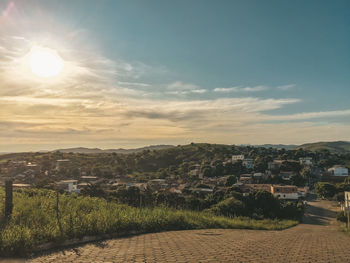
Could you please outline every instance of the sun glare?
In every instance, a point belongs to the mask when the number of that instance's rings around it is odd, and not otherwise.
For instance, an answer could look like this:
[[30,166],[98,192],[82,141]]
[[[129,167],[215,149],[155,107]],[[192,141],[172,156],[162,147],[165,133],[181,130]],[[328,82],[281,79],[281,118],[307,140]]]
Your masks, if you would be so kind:
[[38,47],[36,47],[31,50],[29,59],[30,67],[31,71],[36,75],[40,77],[47,78],[53,77],[58,75],[62,70],[64,66],[64,62],[60,56],[58,55],[56,51],[48,48]]

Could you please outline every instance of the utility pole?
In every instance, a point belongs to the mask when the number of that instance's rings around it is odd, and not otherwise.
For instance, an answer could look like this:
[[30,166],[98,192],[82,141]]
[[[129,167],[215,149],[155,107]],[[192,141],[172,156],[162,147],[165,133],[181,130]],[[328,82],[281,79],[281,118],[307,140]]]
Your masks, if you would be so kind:
[[7,179],[5,182],[5,216],[6,220],[9,220],[11,218],[13,206],[13,180],[11,179]]
[[344,192],[345,197],[344,200],[345,201],[344,204],[344,209],[347,215],[347,229],[349,229],[350,227],[350,192]]

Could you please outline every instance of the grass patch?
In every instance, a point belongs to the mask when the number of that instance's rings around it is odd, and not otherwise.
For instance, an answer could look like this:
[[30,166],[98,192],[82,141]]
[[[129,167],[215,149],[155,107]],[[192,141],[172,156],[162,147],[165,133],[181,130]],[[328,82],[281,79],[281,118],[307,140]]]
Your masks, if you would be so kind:
[[[247,218],[233,218],[219,217],[209,213],[170,209],[165,207],[147,208],[136,208],[121,204],[108,202],[104,199],[70,195],[59,195],[59,221],[57,220],[56,207],[56,193],[48,190],[23,190],[14,192],[14,208],[11,220],[6,224],[2,223],[0,237],[0,256],[25,255],[41,244],[52,241],[58,244],[64,240],[86,236],[113,233],[127,233],[133,231],[146,232],[157,232],[169,230],[201,229],[206,228],[249,229],[282,230],[296,225],[298,221],[288,220],[255,220]],[[4,218],[4,192],[0,189],[0,218]]]

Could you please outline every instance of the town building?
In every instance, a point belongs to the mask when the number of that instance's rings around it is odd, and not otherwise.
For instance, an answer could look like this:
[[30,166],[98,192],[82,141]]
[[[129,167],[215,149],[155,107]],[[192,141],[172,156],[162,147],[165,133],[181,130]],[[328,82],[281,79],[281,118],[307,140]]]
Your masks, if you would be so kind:
[[328,172],[333,176],[346,176],[350,175],[348,173],[348,168],[344,167],[340,165],[336,165],[332,167],[333,168],[328,169]]
[[254,160],[249,158],[246,159],[245,158],[242,162],[242,164],[245,168],[249,169],[253,169],[254,167]]
[[243,161],[245,159],[244,155],[232,155],[232,162],[236,162],[240,160]]
[[299,163],[302,165],[311,166],[313,165],[312,158],[313,157],[303,157],[299,158]]
[[292,180],[290,179],[294,176],[294,172],[286,171],[281,171],[279,175],[283,178],[282,179],[287,181]]
[[285,160],[276,160],[278,159],[274,160],[273,162],[268,162],[268,169],[270,170],[274,170],[279,169],[284,161]]
[[59,171],[64,168],[67,168],[69,166],[70,162],[70,160],[68,159],[60,159],[62,160],[57,160],[56,163],[56,170]]
[[270,192],[271,190],[271,184],[246,184],[245,183],[244,188],[248,188],[250,192],[251,191],[263,191]]
[[297,187],[295,186],[291,186],[271,185],[271,194],[272,194],[280,199],[287,200],[298,200],[299,196]]
[[80,191],[80,189],[78,189],[78,180],[62,180],[57,183],[58,188],[63,190],[69,193],[79,193]]
[[241,174],[238,180],[238,183],[247,184],[252,184],[253,182],[252,174]]
[[190,172],[190,176],[195,176],[201,179],[203,179],[203,173],[201,173],[201,166],[200,164],[196,164],[192,166]]

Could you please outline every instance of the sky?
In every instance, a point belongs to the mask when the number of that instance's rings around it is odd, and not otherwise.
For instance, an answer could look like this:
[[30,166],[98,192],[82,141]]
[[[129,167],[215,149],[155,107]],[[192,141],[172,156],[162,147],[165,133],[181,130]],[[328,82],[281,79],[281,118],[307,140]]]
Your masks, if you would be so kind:
[[[112,0],[50,0],[14,1],[0,0],[0,152],[49,150],[69,147],[130,148],[159,144],[186,144],[192,142],[235,144],[297,144],[320,141],[350,140],[350,1],[332,1],[306,0],[227,0],[214,1],[182,0],[175,1],[135,0],[124,1]],[[48,49],[64,62],[64,68],[52,78],[35,75],[30,62],[31,54],[38,49]]]

